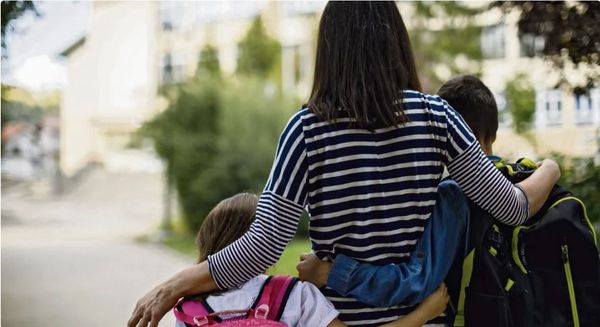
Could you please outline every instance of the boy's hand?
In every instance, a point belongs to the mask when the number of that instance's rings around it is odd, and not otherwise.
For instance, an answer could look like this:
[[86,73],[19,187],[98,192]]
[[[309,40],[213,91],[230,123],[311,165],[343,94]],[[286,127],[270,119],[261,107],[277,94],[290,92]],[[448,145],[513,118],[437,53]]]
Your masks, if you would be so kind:
[[326,285],[329,273],[331,269],[332,263],[330,262],[320,260],[316,255],[312,254],[302,254],[300,257],[300,261],[296,268],[297,268],[299,274],[299,278],[303,281],[307,281],[312,283],[319,288],[320,288]]

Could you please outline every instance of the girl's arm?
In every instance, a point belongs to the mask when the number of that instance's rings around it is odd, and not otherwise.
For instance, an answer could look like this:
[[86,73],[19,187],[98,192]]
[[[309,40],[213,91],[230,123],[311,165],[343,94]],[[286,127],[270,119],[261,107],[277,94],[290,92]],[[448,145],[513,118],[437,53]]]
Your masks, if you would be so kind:
[[431,320],[439,316],[445,311],[449,298],[445,284],[442,284],[435,292],[425,299],[425,301],[419,305],[416,309],[406,316],[394,322],[383,325],[381,327],[418,327],[422,326]]
[[[443,283],[435,292],[425,299],[425,301],[417,307],[414,311],[402,318],[396,321],[382,325],[380,327],[418,327],[422,326],[432,319],[436,318],[444,312],[449,299],[446,286]],[[343,322],[338,319],[334,319],[327,327],[341,327],[346,326]]]

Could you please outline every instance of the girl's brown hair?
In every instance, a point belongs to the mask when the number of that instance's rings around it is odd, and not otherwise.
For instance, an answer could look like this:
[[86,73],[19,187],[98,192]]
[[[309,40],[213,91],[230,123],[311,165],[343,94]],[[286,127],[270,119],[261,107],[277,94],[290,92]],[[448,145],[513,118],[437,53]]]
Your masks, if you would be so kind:
[[198,262],[205,261],[209,255],[216,253],[241,237],[247,231],[254,220],[256,208],[258,201],[257,195],[250,193],[239,193],[218,203],[209,213],[202,224],[199,230],[196,238],[196,242],[199,252]]

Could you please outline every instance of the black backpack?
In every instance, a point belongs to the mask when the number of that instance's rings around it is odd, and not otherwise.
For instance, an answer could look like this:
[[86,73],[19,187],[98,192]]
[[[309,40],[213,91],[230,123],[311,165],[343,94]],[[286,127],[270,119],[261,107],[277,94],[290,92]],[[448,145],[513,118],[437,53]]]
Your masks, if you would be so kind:
[[[589,220],[584,204],[565,189],[557,185],[553,189],[543,208],[522,226],[509,226],[498,222],[474,203],[470,203],[469,237],[467,254],[461,263],[452,268],[447,280],[452,305],[457,310],[449,316],[454,319],[454,326],[513,326],[517,327],[526,326],[600,326],[600,259],[595,231]],[[531,160],[521,159],[515,164],[506,164],[500,160],[493,163],[513,182],[517,183],[531,174],[537,166]]]

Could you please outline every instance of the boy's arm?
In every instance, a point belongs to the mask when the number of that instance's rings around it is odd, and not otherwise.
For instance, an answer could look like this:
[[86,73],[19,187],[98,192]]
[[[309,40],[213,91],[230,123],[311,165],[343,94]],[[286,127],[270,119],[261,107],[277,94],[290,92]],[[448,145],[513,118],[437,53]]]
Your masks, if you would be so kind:
[[411,300],[409,295],[420,294],[419,290],[410,289],[411,283],[404,283],[409,275],[416,275],[410,272],[410,265],[375,265],[359,262],[347,256],[341,254],[337,255],[335,263],[320,260],[315,254],[301,256],[301,261],[297,267],[300,279],[311,282],[318,287],[328,286],[343,296],[351,296],[364,303],[372,306],[387,307]]

